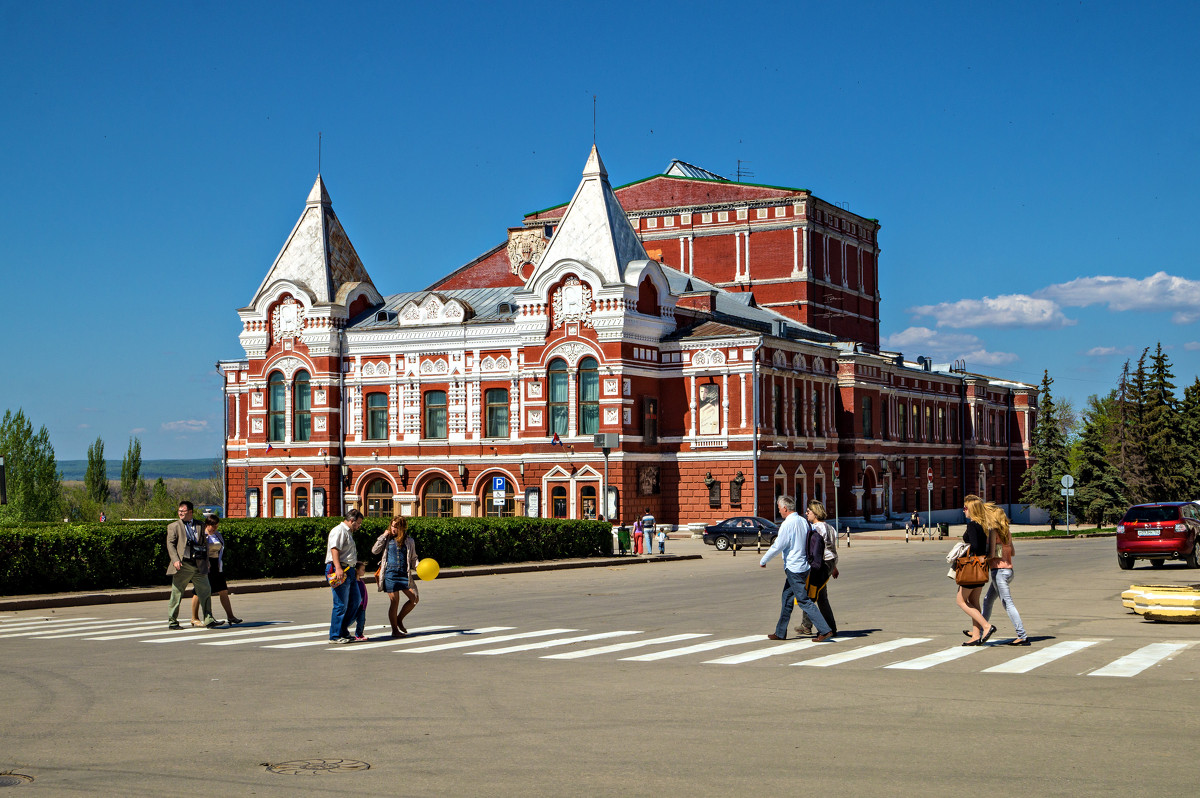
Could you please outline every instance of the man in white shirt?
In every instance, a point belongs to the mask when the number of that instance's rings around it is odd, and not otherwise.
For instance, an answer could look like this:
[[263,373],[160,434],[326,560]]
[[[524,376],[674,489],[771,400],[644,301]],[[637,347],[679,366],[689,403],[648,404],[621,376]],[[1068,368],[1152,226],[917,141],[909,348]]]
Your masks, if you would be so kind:
[[354,621],[359,606],[359,593],[354,584],[356,580],[355,569],[357,561],[357,552],[353,534],[361,528],[362,515],[356,508],[349,508],[342,521],[329,532],[325,562],[325,574],[331,588],[333,601],[329,638],[331,643],[349,643],[353,640],[349,632],[349,624]]
[[765,568],[767,563],[778,554],[783,554],[785,573],[785,584],[783,590],[781,611],[775,632],[767,636],[769,640],[785,640],[794,602],[795,600],[820,633],[814,638],[814,642],[823,642],[833,636],[831,629],[813,600],[809,598],[804,584],[810,568],[807,556],[808,523],[796,511],[795,499],[786,495],[780,495],[777,501],[779,512],[785,519],[774,542],[760,561],[760,566]]

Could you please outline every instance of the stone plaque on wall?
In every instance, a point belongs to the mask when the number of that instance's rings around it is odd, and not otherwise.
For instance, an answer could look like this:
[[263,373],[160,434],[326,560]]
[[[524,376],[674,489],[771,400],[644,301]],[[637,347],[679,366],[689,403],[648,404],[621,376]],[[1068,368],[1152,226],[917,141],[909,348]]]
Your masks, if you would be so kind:
[[659,470],[659,466],[648,465],[639,467],[638,474],[639,495],[644,496],[658,495],[660,493]]

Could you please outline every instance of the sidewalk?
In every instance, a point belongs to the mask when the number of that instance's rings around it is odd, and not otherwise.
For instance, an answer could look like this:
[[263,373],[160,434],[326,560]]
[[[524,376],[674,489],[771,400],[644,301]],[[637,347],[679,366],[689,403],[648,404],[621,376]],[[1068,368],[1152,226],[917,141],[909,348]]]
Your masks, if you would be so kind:
[[[904,528],[888,530],[878,530],[850,531],[850,542],[861,540],[906,540],[906,532]],[[1081,527],[1077,525],[1072,527],[1070,536],[1061,535],[1028,537],[1023,539],[1070,539],[1074,537],[1112,537],[1114,532],[1096,532],[1094,527]],[[954,541],[961,540],[966,527],[965,523],[949,525],[948,536],[941,540]],[[1022,525],[1012,524],[1010,530],[1014,535],[1026,532],[1047,530],[1048,524],[1030,525]],[[930,536],[909,535],[910,542],[928,541]],[[933,540],[938,540],[935,528]],[[840,539],[845,540],[845,534],[841,534]]]
[[[168,600],[172,589],[168,585],[103,591],[11,596],[0,597],[0,612],[39,609]],[[635,556],[631,555],[447,568],[440,572],[438,579],[583,568],[620,566],[700,559],[700,554],[665,554],[665,555]],[[256,580],[235,580],[229,582],[230,590],[234,595],[325,587],[327,581],[319,575],[287,578],[272,578]],[[184,596],[191,596],[190,589]]]

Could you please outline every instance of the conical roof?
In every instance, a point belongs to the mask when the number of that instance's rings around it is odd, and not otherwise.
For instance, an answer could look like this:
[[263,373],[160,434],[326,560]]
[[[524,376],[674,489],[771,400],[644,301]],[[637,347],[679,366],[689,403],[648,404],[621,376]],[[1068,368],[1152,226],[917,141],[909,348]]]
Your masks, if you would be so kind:
[[250,304],[254,305],[263,291],[276,282],[284,280],[301,285],[307,289],[314,303],[330,303],[335,301],[339,290],[347,283],[359,282],[374,286],[361,261],[332,208],[332,204],[322,178],[319,174],[306,201],[304,210]]
[[642,244],[615,196],[597,148],[593,145],[582,174],[582,179],[540,262],[540,267],[550,267],[558,261],[569,259],[584,262],[600,273],[606,284],[623,282],[626,265],[631,261],[649,259]]

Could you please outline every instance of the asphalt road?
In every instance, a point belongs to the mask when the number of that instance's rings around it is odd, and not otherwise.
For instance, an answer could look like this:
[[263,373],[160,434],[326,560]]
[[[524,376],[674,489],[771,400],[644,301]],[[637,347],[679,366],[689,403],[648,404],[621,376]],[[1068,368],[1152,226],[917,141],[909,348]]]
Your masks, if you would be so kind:
[[[280,624],[167,633],[164,602],[0,614],[0,680],[7,720],[0,734],[0,769],[35,777],[16,794],[156,796],[212,793],[227,795],[366,794],[389,795],[760,795],[957,796],[977,792],[1038,796],[1195,795],[1200,626],[1148,623],[1122,609],[1118,595],[1133,582],[1200,582],[1200,573],[1181,568],[1117,570],[1112,539],[1019,542],[1013,593],[1034,643],[1029,649],[1003,646],[1013,633],[1001,607],[993,614],[999,645],[962,649],[966,617],[956,608],[944,558],[948,542],[862,542],[842,551],[842,573],[831,594],[841,633],[835,642],[799,646],[769,642],[783,581],[779,560],[760,570],[753,550],[732,557],[692,541],[671,541],[673,551],[705,551],[703,560],[426,582],[408,627],[440,627],[407,640],[333,647],[325,644],[330,596],[322,589],[234,597],[234,609],[249,622]],[[366,761],[370,769],[305,775],[274,773],[263,765],[319,759]],[[372,592],[367,624],[386,624],[384,596]],[[1060,653],[1054,661],[1017,660]],[[593,652],[623,642],[638,647]]]

